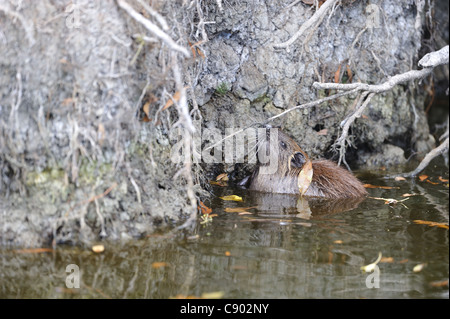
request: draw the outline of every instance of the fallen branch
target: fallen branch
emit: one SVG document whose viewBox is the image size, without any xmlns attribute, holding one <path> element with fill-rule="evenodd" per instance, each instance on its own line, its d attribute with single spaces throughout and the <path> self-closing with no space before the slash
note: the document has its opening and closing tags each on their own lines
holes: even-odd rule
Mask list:
<svg viewBox="0 0 450 319">
<path fill-rule="evenodd" d="M 176 51 L 180 52 L 186 57 L 190 57 L 189 51 L 185 48 L 175 43 L 173 39 L 162 30 L 156 25 L 144 17 L 132 8 L 126 1 L 122 0 L 117 0 L 118 5 L 125 11 L 133 18 L 140 23 L 151 32 L 160 39 L 172 49 Z"/>
<path fill-rule="evenodd" d="M 317 27 L 323 19 L 326 14 L 327 14 L 328 10 L 332 8 L 340 0 L 326 0 L 322 5 L 314 14 L 311 18 L 301 25 L 300 29 L 287 41 L 282 43 L 278 43 L 273 45 L 274 48 L 287 48 L 299 38 L 308 29 Z"/>
</svg>

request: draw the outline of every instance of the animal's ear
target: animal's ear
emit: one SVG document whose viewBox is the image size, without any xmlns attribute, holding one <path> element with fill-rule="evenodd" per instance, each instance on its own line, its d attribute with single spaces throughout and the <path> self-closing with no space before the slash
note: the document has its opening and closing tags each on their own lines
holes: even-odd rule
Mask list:
<svg viewBox="0 0 450 319">
<path fill-rule="evenodd" d="M 301 168 L 304 164 L 306 161 L 306 159 L 304 155 L 300 152 L 296 152 L 291 158 L 291 166 L 298 168 Z"/>
</svg>

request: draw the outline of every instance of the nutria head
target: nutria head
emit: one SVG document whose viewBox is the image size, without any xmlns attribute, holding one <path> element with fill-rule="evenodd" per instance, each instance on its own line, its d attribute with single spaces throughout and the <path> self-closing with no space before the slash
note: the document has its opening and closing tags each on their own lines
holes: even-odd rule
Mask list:
<svg viewBox="0 0 450 319">
<path fill-rule="evenodd" d="M 299 147 L 297 143 L 286 134 L 279 129 L 268 127 L 258 142 L 258 157 L 259 163 L 258 167 L 254 172 L 249 181 L 251 189 L 264 192 L 275 193 L 299 194 L 307 196 L 334 198 L 342 198 L 359 197 L 367 195 L 367 193 L 361 182 L 350 172 L 338 166 L 334 163 L 326 160 L 311 161 L 305 152 Z"/>
<path fill-rule="evenodd" d="M 276 167 L 276 172 L 282 176 L 286 175 L 303 167 L 303 166 L 309 159 L 308 155 L 301 149 L 295 141 L 286 134 L 277 128 L 267 127 L 266 130 L 266 136 L 258 141 L 258 155 L 259 163 L 264 167 L 270 166 L 272 167 Z M 273 169 L 271 172 L 275 172 Z"/>
</svg>

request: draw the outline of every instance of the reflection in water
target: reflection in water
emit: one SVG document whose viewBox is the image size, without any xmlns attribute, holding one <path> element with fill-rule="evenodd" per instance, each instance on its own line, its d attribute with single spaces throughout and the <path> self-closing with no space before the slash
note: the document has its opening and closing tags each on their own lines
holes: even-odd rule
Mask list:
<svg viewBox="0 0 450 319">
<path fill-rule="evenodd" d="M 302 219 L 308 219 L 317 217 L 345 212 L 357 208 L 360 203 L 365 200 L 366 197 L 338 199 L 330 199 L 310 197 L 302 197 L 297 195 L 287 194 L 264 193 L 252 191 L 247 191 L 247 197 L 250 203 L 257 206 L 260 216 L 266 213 L 277 214 L 283 213 L 286 214 L 293 214 Z"/>
</svg>

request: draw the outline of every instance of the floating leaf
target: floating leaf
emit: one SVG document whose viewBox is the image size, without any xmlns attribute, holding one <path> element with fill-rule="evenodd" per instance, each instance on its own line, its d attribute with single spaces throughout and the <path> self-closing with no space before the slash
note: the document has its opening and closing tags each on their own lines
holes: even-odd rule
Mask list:
<svg viewBox="0 0 450 319">
<path fill-rule="evenodd" d="M 400 187 L 383 186 L 382 186 L 367 184 L 362 185 L 366 188 L 373 188 L 388 189 L 399 189 Z"/>
<path fill-rule="evenodd" d="M 429 221 L 421 220 L 413 220 L 414 223 L 418 224 L 427 225 L 433 227 L 441 227 L 439 228 L 449 229 L 449 224 L 447 223 L 442 223 Z"/>
<path fill-rule="evenodd" d="M 383 257 L 382 259 L 381 257 L 380 263 L 392 263 L 394 262 L 394 258 L 392 257 Z"/>
<path fill-rule="evenodd" d="M 379 252 L 379 255 L 376 261 L 375 262 L 361 267 L 361 271 L 362 270 L 365 272 L 372 272 L 375 268 L 375 266 L 379 263 L 382 258 L 382 254 L 383 253 Z"/>
<path fill-rule="evenodd" d="M 447 280 L 443 280 L 445 281 L 438 281 L 432 282 L 429 284 L 433 287 L 444 287 L 449 286 L 449 281 Z"/>
<path fill-rule="evenodd" d="M 235 195 L 228 195 L 227 196 L 219 197 L 223 200 L 230 201 L 243 201 L 242 197 Z"/>
<path fill-rule="evenodd" d="M 447 179 L 445 179 L 440 176 L 437 178 L 442 182 L 447 183 L 445 182 L 449 182 L 449 180 Z"/>
<path fill-rule="evenodd" d="M 218 299 L 223 298 L 223 297 L 225 293 L 222 291 L 215 291 L 217 292 L 212 292 L 202 293 L 201 298 L 208 299 Z"/>
<path fill-rule="evenodd" d="M 419 178 L 420 181 L 423 181 L 427 179 L 429 177 L 426 175 L 420 175 Z"/>
<path fill-rule="evenodd" d="M 423 270 L 423 268 L 427 265 L 424 263 L 420 264 L 419 264 L 415 266 L 414 265 L 413 272 L 419 272 Z"/>
<path fill-rule="evenodd" d="M 212 209 L 208 207 L 201 201 L 200 202 L 199 208 L 201 212 L 203 215 L 207 215 L 211 213 L 212 211 Z"/>
<path fill-rule="evenodd" d="M 395 179 L 395 181 L 404 181 L 407 179 L 404 177 L 400 176 L 396 176 Z"/>
<path fill-rule="evenodd" d="M 228 251 L 226 251 L 225 254 L 225 256 L 231 256 L 231 253 Z"/>
<path fill-rule="evenodd" d="M 237 213 L 244 212 L 250 209 L 257 208 L 257 206 L 252 206 L 254 207 L 236 207 L 230 208 L 232 207 L 227 207 L 225 208 L 225 212 L 232 213 Z"/>
<path fill-rule="evenodd" d="M 432 182 L 432 181 L 427 179 L 426 182 L 427 182 L 434 185 L 439 185 L 439 183 L 437 182 Z"/>
<path fill-rule="evenodd" d="M 343 241 L 341 240 L 336 240 L 332 243 L 339 244 L 343 244 Z"/>
<path fill-rule="evenodd" d="M 419 196 L 418 195 L 420 194 L 416 194 L 406 193 L 401 195 L 403 197 Z"/>
<path fill-rule="evenodd" d="M 298 186 L 300 194 L 303 196 L 309 187 L 311 183 L 313 175 L 312 161 L 307 161 L 300 172 L 298 178 Z"/>
<path fill-rule="evenodd" d="M 104 251 L 105 249 L 104 245 L 98 244 L 100 245 L 95 245 L 91 247 L 93 248 L 91 248 L 93 252 L 98 253 L 100 253 Z"/>
<path fill-rule="evenodd" d="M 227 183 L 222 181 L 216 182 L 218 181 L 211 181 L 209 182 L 211 185 L 215 185 L 223 187 L 227 186 Z"/>
<path fill-rule="evenodd" d="M 168 265 L 168 263 L 164 262 L 153 262 L 151 266 L 156 269 L 158 268 L 167 267 Z"/>
<path fill-rule="evenodd" d="M 223 173 L 221 174 L 216 177 L 216 181 L 228 181 L 229 179 L 227 174 L 225 173 Z"/>
<path fill-rule="evenodd" d="M 49 252 L 53 252 L 53 249 L 49 248 L 31 248 L 29 249 L 23 249 L 15 250 L 16 253 L 40 253 Z"/>
</svg>

